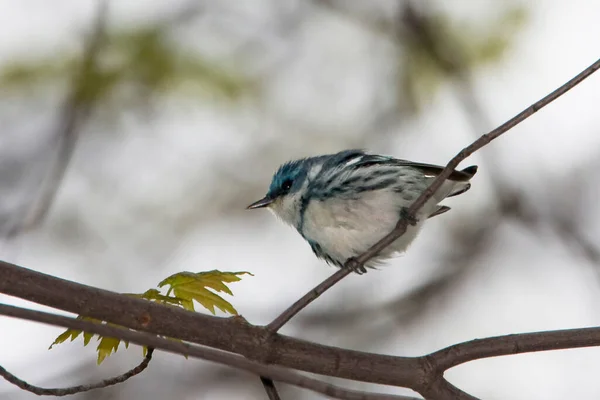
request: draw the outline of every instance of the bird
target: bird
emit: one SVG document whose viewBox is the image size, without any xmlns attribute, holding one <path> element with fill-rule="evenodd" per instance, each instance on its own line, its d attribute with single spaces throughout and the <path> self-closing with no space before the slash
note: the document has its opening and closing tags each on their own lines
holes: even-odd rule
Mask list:
<svg viewBox="0 0 600 400">
<path fill-rule="evenodd" d="M 275 172 L 265 197 L 249 205 L 247 209 L 267 208 L 284 222 L 292 226 L 306 240 L 317 257 L 334 266 L 343 267 L 348 260 L 356 258 L 393 230 L 400 219 L 408 216 L 407 209 L 423 192 L 443 170 L 442 166 L 415 162 L 384 155 L 372 154 L 360 149 L 350 149 L 331 154 L 303 158 L 284 163 Z M 426 219 L 446 213 L 451 208 L 439 203 L 446 198 L 463 194 L 471 188 L 470 180 L 477 172 L 477 166 L 473 165 L 461 170 L 454 170 L 441 186 L 416 214 L 414 220 L 410 221 L 404 234 L 363 265 L 357 265 L 354 272 L 361 274 L 376 268 L 392 257 L 405 251 L 416 237 Z"/>
</svg>

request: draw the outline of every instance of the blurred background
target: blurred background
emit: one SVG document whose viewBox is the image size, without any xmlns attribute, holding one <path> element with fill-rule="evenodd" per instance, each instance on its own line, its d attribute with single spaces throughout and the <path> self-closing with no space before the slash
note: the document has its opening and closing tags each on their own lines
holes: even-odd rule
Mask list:
<svg viewBox="0 0 600 400">
<path fill-rule="evenodd" d="M 264 195 L 276 166 L 289 159 L 357 147 L 423 162 L 444 164 L 463 147 L 568 80 L 598 58 L 600 3 L 583 0 L 492 1 L 308 0 L 187 1 L 0 0 L 0 258 L 59 277 L 119 292 L 142 292 L 178 271 L 247 270 L 255 275 L 230 286 L 236 296 L 227 299 L 253 324 L 264 324 L 335 270 L 316 259 L 301 237 L 266 211 L 245 211 L 245 206 Z M 593 77 L 465 162 L 481 166 L 470 193 L 447 201 L 454 211 L 431 220 L 410 250 L 378 271 L 348 277 L 284 327 L 283 333 L 325 344 L 385 354 L 417 356 L 472 338 L 532 331 L 600 325 L 600 190 L 596 171 L 600 166 L 600 76 Z M 484 399 L 588 399 L 600 397 L 600 349 L 579 349 L 482 360 L 451 369 L 446 377 L 461 389 Z M 141 360 L 141 350 L 120 351 L 97 367 L 94 346 L 83 347 L 80 340 L 46 351 L 60 329 L 4 318 L 0 320 L 0 364 L 21 378 L 40 386 L 55 387 L 92 382 L 123 372 Z M 257 377 L 209 363 L 158 353 L 147 371 L 122 385 L 78 395 L 74 399 L 266 399 Z M 0 380 L 0 399 L 29 400 L 35 396 Z M 331 380 L 348 388 L 414 395 L 410 390 Z M 315 399 L 317 395 L 279 384 L 283 399 Z M 0 295 L 0 302 L 38 308 L 42 307 Z"/>
</svg>

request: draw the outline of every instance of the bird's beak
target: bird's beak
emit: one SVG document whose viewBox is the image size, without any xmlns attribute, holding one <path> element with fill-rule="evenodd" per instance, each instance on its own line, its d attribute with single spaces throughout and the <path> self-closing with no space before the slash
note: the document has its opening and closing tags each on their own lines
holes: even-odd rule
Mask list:
<svg viewBox="0 0 600 400">
<path fill-rule="evenodd" d="M 254 209 L 266 207 L 273 203 L 275 199 L 267 197 L 264 197 L 264 198 L 257 201 L 247 206 L 247 209 Z"/>
</svg>

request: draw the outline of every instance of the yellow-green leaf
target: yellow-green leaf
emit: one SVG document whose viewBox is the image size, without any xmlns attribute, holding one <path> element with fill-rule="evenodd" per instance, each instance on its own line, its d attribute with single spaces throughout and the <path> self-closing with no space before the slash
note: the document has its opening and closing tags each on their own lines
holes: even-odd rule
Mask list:
<svg viewBox="0 0 600 400">
<path fill-rule="evenodd" d="M 72 329 L 68 329 L 57 337 L 54 342 L 50 345 L 49 349 L 51 349 L 55 344 L 59 344 L 65 342 L 68 338 L 71 341 L 75 340 L 83 331 Z M 88 344 L 93 334 L 84 332 L 84 346 Z M 79 316 L 78 315 L 77 319 L 95 322 L 100 322 L 92 318 Z"/>
<path fill-rule="evenodd" d="M 87 346 L 91 340 L 94 335 L 94 334 L 86 332 L 83 333 L 84 342 L 84 346 Z"/>
<path fill-rule="evenodd" d="M 181 306 L 182 299 L 172 296 L 164 295 L 160 293 L 157 289 L 150 289 L 142 294 L 137 294 L 127 293 L 126 295 L 133 297 L 140 298 L 160 303 L 164 304 L 168 304 L 177 306 Z"/>
<path fill-rule="evenodd" d="M 246 274 L 253 275 L 248 272 L 223 272 L 215 270 L 197 273 L 185 272 L 172 275 L 161 282 L 158 287 L 169 286 L 166 295 L 155 289 L 151 289 L 141 294 L 125 294 L 129 296 L 168 305 L 181 307 L 194 312 L 194 300 L 214 314 L 216 308 L 224 312 L 237 315 L 235 308 L 228 302 L 214 292 L 222 292 L 232 295 L 231 291 L 226 284 L 241 280 L 240 276 Z M 98 364 L 102 363 L 106 358 L 117 351 L 121 340 L 114 338 L 95 335 L 91 333 L 83 332 L 83 345 L 87 346 L 93 337 L 97 336 L 99 342 L 97 348 L 98 356 L 97 360 Z M 57 337 L 50 347 L 68 340 L 73 341 L 82 334 L 79 330 L 68 329 Z M 78 319 L 90 321 L 102 324 L 107 323 L 92 318 L 79 316 Z M 143 346 L 143 356 L 147 355 L 147 348 Z M 123 341 L 125 348 L 129 348 L 129 342 Z"/>
<path fill-rule="evenodd" d="M 65 342 L 69 337 L 71 342 L 72 341 L 78 337 L 81 333 L 81 331 L 71 329 L 67 329 L 67 330 L 58 336 L 55 340 L 49 347 L 50 350 L 54 345 L 59 344 Z"/>
<path fill-rule="evenodd" d="M 106 357 L 117 351 L 120 343 L 120 339 L 113 338 L 109 337 L 105 337 L 101 336 L 99 339 L 99 343 L 97 347 L 98 356 L 97 361 L 98 365 L 102 363 Z"/>
<path fill-rule="evenodd" d="M 253 275 L 248 272 L 223 272 L 215 270 L 197 273 L 183 272 L 172 275 L 159 283 L 158 287 L 170 286 L 167 292 L 167 296 L 173 293 L 175 297 L 181 299 L 181 306 L 188 310 L 194 311 L 193 301 L 197 302 L 214 314 L 215 314 L 215 307 L 224 312 L 237 315 L 235 308 L 227 301 L 209 289 L 219 292 L 223 292 L 232 295 L 231 290 L 227 287 L 225 283 L 231 283 L 241 280 L 240 276 L 246 274 Z"/>
</svg>

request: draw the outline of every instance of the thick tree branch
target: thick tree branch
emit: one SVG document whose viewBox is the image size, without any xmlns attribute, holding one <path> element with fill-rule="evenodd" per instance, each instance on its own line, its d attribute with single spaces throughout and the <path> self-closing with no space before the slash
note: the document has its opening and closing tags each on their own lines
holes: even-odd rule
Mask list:
<svg viewBox="0 0 600 400">
<path fill-rule="evenodd" d="M 315 379 L 304 376 L 284 368 L 267 365 L 236 355 L 204 347 L 192 345 L 163 338 L 150 334 L 84 320 L 67 317 L 44 312 L 25 309 L 8 305 L 0 304 L 0 315 L 4 315 L 74 329 L 81 330 L 99 335 L 118 338 L 139 345 L 143 345 L 177 354 L 199 358 L 233 367 L 264 376 L 323 394 L 334 398 L 350 400 L 418 400 L 412 397 L 362 392 L 344 389 Z"/>
<path fill-rule="evenodd" d="M 11 294 L 7 287 L 14 287 L 18 291 L 29 286 L 27 299 L 56 307 L 64 301 L 72 305 L 58 308 L 106 320 L 119 325 L 216 347 L 247 356 L 255 355 L 257 359 L 265 352 L 263 338 L 268 334 L 272 339 L 268 362 L 279 365 L 269 365 L 217 350 L 183 344 L 145 333 L 44 313 L 0 305 L 0 314 L 18 317 L 122 339 L 134 343 L 181 354 L 186 354 L 242 369 L 277 380 L 340 398 L 372 398 L 355 396 L 335 387 L 295 374 L 280 366 L 360 381 L 380 383 L 411 388 L 428 398 L 439 399 L 460 399 L 471 400 L 475 398 L 454 387 L 443 379 L 443 373 L 448 369 L 460 364 L 481 358 L 530 352 L 594 346 L 600 346 L 600 328 L 586 328 L 510 335 L 476 340 L 455 345 L 421 357 L 408 358 L 358 352 L 310 343 L 277 334 L 271 335 L 265 328 L 250 325 L 233 318 L 225 319 L 190 312 L 70 282 L 0 262 L 0 292 Z M 46 298 L 53 294 L 59 301 L 50 301 Z M 223 345 L 221 338 L 229 344 Z M 8 273 L 12 268 L 16 273 Z M 229 336 L 235 330 L 237 334 Z"/>
<path fill-rule="evenodd" d="M 151 360 L 154 349 L 148 348 L 147 354 L 139 365 L 123 374 L 115 377 L 103 380 L 94 384 L 82 385 L 64 388 L 44 388 L 33 385 L 25 381 L 20 379 L 2 367 L 0 365 L 0 376 L 4 377 L 8 382 L 12 383 L 22 389 L 37 395 L 58 396 L 66 396 L 119 384 L 140 373 L 147 368 Z M 2 312 L 2 306 L 0 303 L 0 315 Z"/>
<path fill-rule="evenodd" d="M 253 360 L 259 360 L 302 371 L 360 381 L 398 386 L 411 387 L 417 382 L 426 381 L 418 359 L 407 357 L 395 357 L 348 350 L 316 344 L 282 335 L 270 335 L 266 328 L 242 322 L 240 318 L 222 318 L 187 311 L 183 309 L 159 304 L 57 278 L 8 263 L 0 260 L 0 293 L 6 294 L 76 314 L 86 316 L 128 328 L 182 340 L 242 355 Z"/>
</svg>

